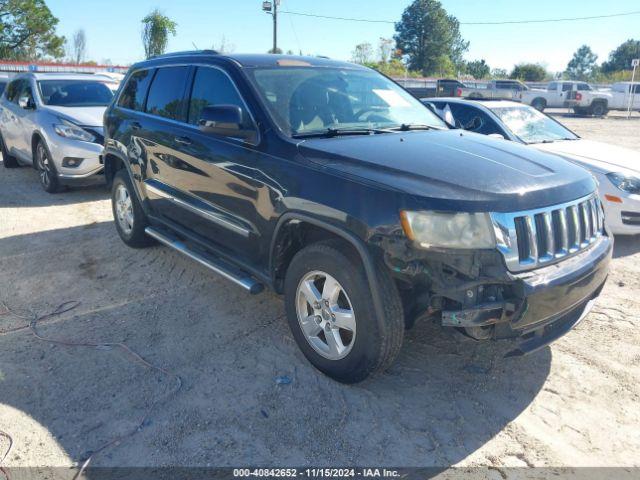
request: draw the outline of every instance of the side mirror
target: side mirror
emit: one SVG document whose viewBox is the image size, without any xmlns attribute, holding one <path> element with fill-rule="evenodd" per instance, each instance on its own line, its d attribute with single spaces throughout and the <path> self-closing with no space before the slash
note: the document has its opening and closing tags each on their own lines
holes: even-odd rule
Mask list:
<svg viewBox="0 0 640 480">
<path fill-rule="evenodd" d="M 506 139 L 503 134 L 497 133 L 493 133 L 488 135 L 489 137 L 502 140 L 506 140 Z"/>
<path fill-rule="evenodd" d="M 30 96 L 26 95 L 22 96 L 18 99 L 18 103 L 21 108 L 27 110 L 34 109 L 35 107 L 33 100 Z"/>
<path fill-rule="evenodd" d="M 248 141 L 255 141 L 256 133 L 254 129 L 247 129 L 244 125 L 244 113 L 241 107 L 232 105 L 218 105 L 216 106 L 209 106 L 204 108 L 201 113 L 198 122 L 198 126 L 203 133 L 214 134 L 227 137 L 238 138 Z"/>
</svg>

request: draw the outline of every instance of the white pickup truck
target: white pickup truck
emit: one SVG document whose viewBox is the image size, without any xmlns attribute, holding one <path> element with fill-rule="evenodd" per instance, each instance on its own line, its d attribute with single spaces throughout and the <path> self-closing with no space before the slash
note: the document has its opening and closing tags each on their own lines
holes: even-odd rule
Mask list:
<svg viewBox="0 0 640 480">
<path fill-rule="evenodd" d="M 532 89 L 521 92 L 516 100 L 518 100 L 533 107 L 542 112 L 547 108 L 561 108 L 567 106 L 567 101 L 571 98 L 575 98 L 577 92 L 596 91 L 588 83 L 575 81 L 555 81 L 549 83 L 546 90 Z"/>
<path fill-rule="evenodd" d="M 585 115 L 603 116 L 607 114 L 609 110 L 622 110 L 626 111 L 630 105 L 633 111 L 640 111 L 640 82 L 619 82 L 612 85 L 611 90 L 594 90 L 573 92 L 569 97 L 565 106 L 572 108 L 576 114 Z"/>
<path fill-rule="evenodd" d="M 517 80 L 493 80 L 486 84 L 479 83 L 471 87 L 472 83 L 467 83 L 465 87 L 458 88 L 456 92 L 457 97 L 472 99 L 490 99 L 517 100 L 519 95 L 524 91 L 530 90 L 528 86 Z"/>
</svg>

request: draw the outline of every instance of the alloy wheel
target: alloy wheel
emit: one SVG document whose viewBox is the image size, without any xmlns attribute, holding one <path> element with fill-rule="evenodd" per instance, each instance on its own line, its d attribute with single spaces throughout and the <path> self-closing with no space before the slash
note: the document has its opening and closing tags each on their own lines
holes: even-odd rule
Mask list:
<svg viewBox="0 0 640 480">
<path fill-rule="evenodd" d="M 134 224 L 133 206 L 131 197 L 125 185 L 119 184 L 116 189 L 115 196 L 115 204 L 116 218 L 121 229 L 126 235 L 130 235 L 133 230 Z"/>
<path fill-rule="evenodd" d="M 317 353 L 330 360 L 339 360 L 347 356 L 352 349 L 355 342 L 356 332 L 356 319 L 352 304 L 344 288 L 335 278 L 325 272 L 314 271 L 303 277 L 298 286 L 296 298 L 296 305 L 298 321 L 306 340 Z"/>
<path fill-rule="evenodd" d="M 53 173 L 51 168 L 51 164 L 47 152 L 42 143 L 39 143 L 37 149 L 37 165 L 41 184 L 46 188 L 49 188 L 52 182 L 52 177 Z"/>
</svg>

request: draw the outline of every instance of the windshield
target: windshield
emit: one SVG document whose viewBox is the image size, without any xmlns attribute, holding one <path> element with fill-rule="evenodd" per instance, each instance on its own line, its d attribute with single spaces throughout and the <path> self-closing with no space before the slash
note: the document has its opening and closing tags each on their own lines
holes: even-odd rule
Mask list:
<svg viewBox="0 0 640 480">
<path fill-rule="evenodd" d="M 529 107 L 503 107 L 501 108 L 492 108 L 492 110 L 501 120 L 514 135 L 527 144 L 550 142 L 561 140 L 576 140 L 578 137 L 559 123 L 533 108 Z"/>
<path fill-rule="evenodd" d="M 115 93 L 104 82 L 76 80 L 44 80 L 38 82 L 43 103 L 50 106 L 80 107 L 107 106 Z"/>
<path fill-rule="evenodd" d="M 376 130 L 415 125 L 446 129 L 446 125 L 415 98 L 387 78 L 373 71 L 357 69 L 298 67 L 280 67 L 276 68 L 258 68 L 247 71 L 274 120 L 286 135 L 298 136 L 325 132 L 329 130 Z"/>
</svg>

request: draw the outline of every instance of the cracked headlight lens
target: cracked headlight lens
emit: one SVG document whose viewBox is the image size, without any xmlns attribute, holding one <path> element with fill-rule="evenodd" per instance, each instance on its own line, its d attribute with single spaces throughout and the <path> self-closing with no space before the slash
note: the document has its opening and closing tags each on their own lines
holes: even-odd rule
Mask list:
<svg viewBox="0 0 640 480">
<path fill-rule="evenodd" d="M 423 248 L 475 249 L 491 249 L 497 247 L 491 220 L 488 213 L 446 213 L 422 211 L 418 212 L 402 211 L 401 218 L 403 229 L 407 237 Z"/>
<path fill-rule="evenodd" d="M 606 175 L 610 181 L 619 189 L 628 193 L 636 194 L 640 194 L 640 178 L 634 176 L 628 175 L 621 173 L 610 173 Z"/>
</svg>

